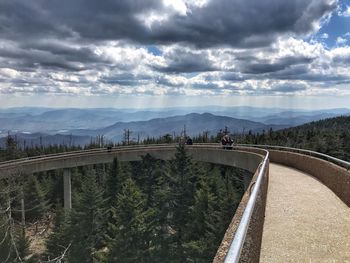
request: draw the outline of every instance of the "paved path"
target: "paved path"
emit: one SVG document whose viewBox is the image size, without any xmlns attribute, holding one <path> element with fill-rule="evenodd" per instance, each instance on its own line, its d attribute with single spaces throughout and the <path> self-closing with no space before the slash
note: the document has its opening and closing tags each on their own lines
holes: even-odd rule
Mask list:
<svg viewBox="0 0 350 263">
<path fill-rule="evenodd" d="M 350 208 L 345 205 L 334 193 L 316 179 L 306 174 L 294 169 L 275 164 L 270 164 L 270 171 L 265 222 L 262 243 L 261 258 L 261 262 L 271 263 L 276 262 L 305 262 L 309 263 L 324 262 L 335 263 L 346 262 L 350 262 Z"/>
</svg>

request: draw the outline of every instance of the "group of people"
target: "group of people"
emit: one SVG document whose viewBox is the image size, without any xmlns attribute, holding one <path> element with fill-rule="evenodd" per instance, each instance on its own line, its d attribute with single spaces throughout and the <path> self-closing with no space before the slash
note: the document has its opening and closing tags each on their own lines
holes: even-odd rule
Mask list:
<svg viewBox="0 0 350 263">
<path fill-rule="evenodd" d="M 193 139 L 192 141 L 191 137 L 188 136 L 187 138 L 185 137 L 181 137 L 179 141 L 179 145 L 193 145 Z"/>
<path fill-rule="evenodd" d="M 226 135 L 223 136 L 221 142 L 222 145 L 224 149 L 232 149 L 233 143 L 233 141 L 230 136 L 226 134 Z"/>
<path fill-rule="evenodd" d="M 224 149 L 232 149 L 234 142 L 230 136 L 228 135 L 224 135 L 221 140 L 221 143 Z M 181 137 L 179 143 L 181 145 L 193 145 L 193 141 L 190 137 L 184 138 L 186 137 Z"/>
</svg>

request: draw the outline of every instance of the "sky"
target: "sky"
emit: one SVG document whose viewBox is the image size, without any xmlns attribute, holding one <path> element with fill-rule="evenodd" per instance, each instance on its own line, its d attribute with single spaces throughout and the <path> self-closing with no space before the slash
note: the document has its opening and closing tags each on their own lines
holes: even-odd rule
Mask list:
<svg viewBox="0 0 350 263">
<path fill-rule="evenodd" d="M 136 108 L 215 105 L 234 106 L 248 105 L 253 106 L 319 109 L 324 108 L 350 107 L 350 1 L 340 0 L 136 0 L 49 0 L 0 0 L 0 107 L 39 106 L 62 107 L 99 107 Z"/>
</svg>

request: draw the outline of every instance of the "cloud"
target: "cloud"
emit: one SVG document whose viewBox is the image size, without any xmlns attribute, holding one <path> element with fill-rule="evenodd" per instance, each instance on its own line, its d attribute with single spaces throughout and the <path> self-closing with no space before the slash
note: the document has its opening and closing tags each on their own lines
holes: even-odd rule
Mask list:
<svg viewBox="0 0 350 263">
<path fill-rule="evenodd" d="M 90 96 L 105 94 L 117 96 L 121 94 L 173 95 L 254 94 L 312 94 L 329 91 L 326 86 L 334 86 L 333 93 L 338 86 L 348 83 L 350 78 L 350 54 L 346 34 L 339 36 L 338 46 L 328 50 L 321 42 L 306 40 L 314 34 L 337 6 L 337 0 L 264 0 L 178 0 L 174 1 L 148 0 L 133 0 L 106 1 L 80 0 L 73 1 L 63 0 L 40 1 L 4 0 L 0 3 L 0 92 L 4 94 L 24 93 L 67 94 Z M 318 39 L 329 39 L 328 33 L 323 33 Z"/>
<path fill-rule="evenodd" d="M 329 37 L 330 36 L 326 33 L 324 33 L 319 37 L 322 39 L 328 39 Z"/>
<path fill-rule="evenodd" d="M 74 1 L 63 0 L 41 1 L 5 0 L 0 2 L 1 22 L 0 33 L 8 39 L 16 40 L 24 38 L 31 39 L 54 37 L 61 39 L 81 39 L 93 41 L 110 40 L 128 40 L 143 44 L 152 43 L 164 44 L 175 43 L 185 43 L 201 47 L 205 47 L 218 45 L 239 46 L 261 46 L 270 44 L 279 34 L 308 34 L 314 31 L 321 19 L 336 8 L 336 0 L 299 0 L 287 1 L 268 0 L 264 1 L 246 0 L 212 0 L 201 4 L 197 0 L 191 5 L 189 1 L 175 0 L 177 1 L 139 0 L 131 1 L 127 0 L 111 1 L 78 0 Z"/>
<path fill-rule="evenodd" d="M 350 17 L 350 6 L 346 6 L 344 9 L 339 12 L 338 13 L 339 16 L 348 17 Z"/>
<path fill-rule="evenodd" d="M 213 71 L 217 69 L 214 64 L 215 62 L 210 57 L 210 53 L 207 51 L 195 51 L 187 48 L 181 47 L 170 47 L 163 51 L 164 63 L 163 65 L 157 65 L 153 68 L 161 72 L 175 73 L 184 72 L 198 72 Z"/>
<path fill-rule="evenodd" d="M 342 45 L 346 44 L 347 40 L 346 38 L 341 37 L 337 37 L 336 42 L 337 45 Z"/>
<path fill-rule="evenodd" d="M 282 58 L 281 58 L 274 62 L 272 62 L 267 59 L 260 60 L 256 59 L 256 60 L 243 66 L 241 72 L 244 73 L 257 74 L 275 72 L 283 70 L 294 65 L 303 64 L 307 64 L 311 62 L 312 58 L 303 57 L 287 56 Z"/>
</svg>

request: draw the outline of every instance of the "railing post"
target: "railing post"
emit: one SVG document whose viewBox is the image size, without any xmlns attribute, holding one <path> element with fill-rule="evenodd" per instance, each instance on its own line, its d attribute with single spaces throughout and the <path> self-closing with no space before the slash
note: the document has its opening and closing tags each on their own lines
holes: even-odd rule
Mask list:
<svg viewBox="0 0 350 263">
<path fill-rule="evenodd" d="M 64 169 L 63 172 L 64 190 L 64 208 L 66 209 L 70 209 L 72 208 L 71 197 L 71 173 L 70 169 Z"/>
</svg>

